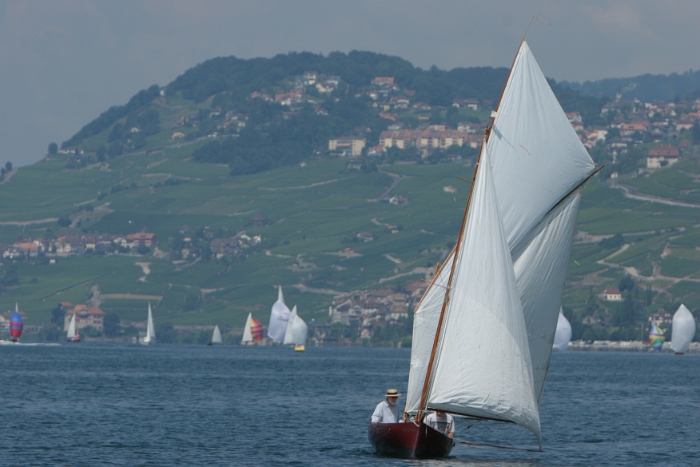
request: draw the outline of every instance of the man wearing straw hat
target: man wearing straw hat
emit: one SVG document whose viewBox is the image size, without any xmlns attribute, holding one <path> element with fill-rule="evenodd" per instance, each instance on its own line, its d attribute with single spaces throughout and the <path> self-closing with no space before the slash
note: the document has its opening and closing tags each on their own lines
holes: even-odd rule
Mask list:
<svg viewBox="0 0 700 467">
<path fill-rule="evenodd" d="M 388 389 L 386 393 L 386 398 L 377 405 L 371 419 L 371 423 L 400 423 L 403 421 L 401 416 L 399 408 L 396 404 L 400 395 L 396 389 Z"/>
</svg>

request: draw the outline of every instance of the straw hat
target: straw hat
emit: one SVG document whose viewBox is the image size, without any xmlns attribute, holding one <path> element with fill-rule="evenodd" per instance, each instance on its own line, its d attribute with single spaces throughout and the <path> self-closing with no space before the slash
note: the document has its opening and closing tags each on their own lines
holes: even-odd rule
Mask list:
<svg viewBox="0 0 700 467">
<path fill-rule="evenodd" d="M 388 389 L 386 393 L 386 397 L 398 397 L 402 394 L 399 394 L 397 389 Z"/>
</svg>

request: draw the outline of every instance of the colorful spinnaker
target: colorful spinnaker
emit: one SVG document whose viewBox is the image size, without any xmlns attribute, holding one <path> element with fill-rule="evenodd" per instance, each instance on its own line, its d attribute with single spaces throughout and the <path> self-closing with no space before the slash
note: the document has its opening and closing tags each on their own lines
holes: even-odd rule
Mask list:
<svg viewBox="0 0 700 467">
<path fill-rule="evenodd" d="M 263 338 L 263 324 L 259 321 L 257 319 L 251 318 L 251 325 L 250 329 L 252 337 L 254 341 L 261 341 Z"/>
<path fill-rule="evenodd" d="M 649 344 L 651 348 L 659 350 L 662 349 L 663 344 L 665 340 L 664 332 L 655 324 L 653 324 L 650 331 L 649 338 Z"/>
<path fill-rule="evenodd" d="M 22 334 L 23 326 L 23 321 L 21 316 L 18 311 L 18 305 L 16 304 L 15 311 L 11 317 L 10 322 L 10 328 L 11 336 L 13 341 L 17 341 Z"/>
</svg>

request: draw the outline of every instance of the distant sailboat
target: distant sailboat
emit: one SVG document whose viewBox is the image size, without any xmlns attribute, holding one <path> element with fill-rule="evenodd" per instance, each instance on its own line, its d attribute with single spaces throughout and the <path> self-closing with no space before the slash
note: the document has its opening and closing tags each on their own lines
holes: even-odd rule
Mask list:
<svg viewBox="0 0 700 467">
<path fill-rule="evenodd" d="M 11 341 L 13 342 L 17 342 L 22 334 L 23 328 L 23 321 L 21 316 L 18 310 L 18 305 L 16 302 L 16 307 L 14 312 L 10 319 L 10 323 Z"/>
<path fill-rule="evenodd" d="M 218 344 L 222 344 L 222 339 L 220 331 L 218 325 L 216 325 L 213 331 L 212 337 L 210 342 L 208 345 Z"/>
<path fill-rule="evenodd" d="M 696 330 L 696 323 L 692 314 L 684 304 L 681 304 L 677 311 L 674 314 L 672 324 L 671 349 L 675 351 L 675 353 L 681 355 L 687 352 L 688 348 L 694 337 Z"/>
<path fill-rule="evenodd" d="M 149 345 L 155 341 L 156 337 L 153 320 L 151 306 L 149 302 L 148 308 L 148 312 L 147 331 L 146 335 L 142 342 L 145 345 Z"/>
<path fill-rule="evenodd" d="M 566 350 L 571 339 L 572 333 L 572 329 L 570 323 L 564 315 L 561 309 L 558 318 L 557 326 L 554 339 L 553 348 L 559 351 L 564 351 Z"/>
<path fill-rule="evenodd" d="M 283 343 L 284 345 L 294 344 L 295 351 L 304 351 L 308 333 L 308 327 L 302 318 L 298 316 L 296 307 L 295 305 L 292 311 L 291 311 Z"/>
<path fill-rule="evenodd" d="M 286 330 L 291 312 L 285 304 L 281 286 L 279 286 L 278 296 L 278 300 L 273 304 L 270 317 L 270 320 L 267 333 L 269 338 L 278 343 L 283 343 L 286 332 Z"/>
<path fill-rule="evenodd" d="M 660 350 L 662 349 L 665 338 L 664 332 L 655 324 L 652 325 L 649 336 L 649 344 L 651 349 Z"/>
<path fill-rule="evenodd" d="M 78 313 L 73 313 L 71 319 L 67 332 L 66 338 L 67 342 L 73 342 L 75 343 L 80 342 L 79 330 L 76 327 L 76 314 Z"/>
<path fill-rule="evenodd" d="M 263 339 L 263 326 L 261 322 L 253 318 L 251 313 L 250 312 L 245 323 L 243 337 L 241 341 L 241 345 L 255 345 Z"/>
</svg>

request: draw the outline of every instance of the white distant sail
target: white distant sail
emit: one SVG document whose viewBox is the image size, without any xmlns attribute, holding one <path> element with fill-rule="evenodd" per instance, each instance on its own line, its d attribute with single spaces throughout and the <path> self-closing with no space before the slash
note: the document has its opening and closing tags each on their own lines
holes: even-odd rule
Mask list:
<svg viewBox="0 0 700 467">
<path fill-rule="evenodd" d="M 245 324 L 243 336 L 241 341 L 241 345 L 248 342 L 252 342 L 253 340 L 251 329 L 252 323 L 252 313 L 249 313 Z"/>
<path fill-rule="evenodd" d="M 67 332 L 67 339 L 75 339 L 76 335 L 76 313 L 73 313 L 71 319 Z"/>
<path fill-rule="evenodd" d="M 156 338 L 153 320 L 151 306 L 149 301 L 148 310 L 147 332 L 143 342 L 145 344 L 149 344 L 153 342 Z"/>
<path fill-rule="evenodd" d="M 684 353 L 688 350 L 689 346 L 692 341 L 696 331 L 696 323 L 692 314 L 685 305 L 682 304 L 674 314 L 672 324 L 672 334 L 671 347 L 675 352 Z"/>
<path fill-rule="evenodd" d="M 298 316 L 296 305 L 291 312 L 285 334 L 283 345 L 291 344 L 302 345 L 306 343 L 308 331 L 308 327 L 301 317 Z"/>
<path fill-rule="evenodd" d="M 215 325 L 215 327 L 213 331 L 211 342 L 213 344 L 221 344 L 222 342 L 222 338 L 218 325 Z"/>
<path fill-rule="evenodd" d="M 554 348 L 560 351 L 564 351 L 566 350 L 571 339 L 572 334 L 572 330 L 571 326 L 569 322 L 560 309 L 557 325 L 553 347 Z"/>
<path fill-rule="evenodd" d="M 278 293 L 278 300 L 273 304 L 268 329 L 268 337 L 274 341 L 280 343 L 284 341 L 286 330 L 291 312 L 285 304 L 281 287 L 280 285 Z"/>
</svg>

